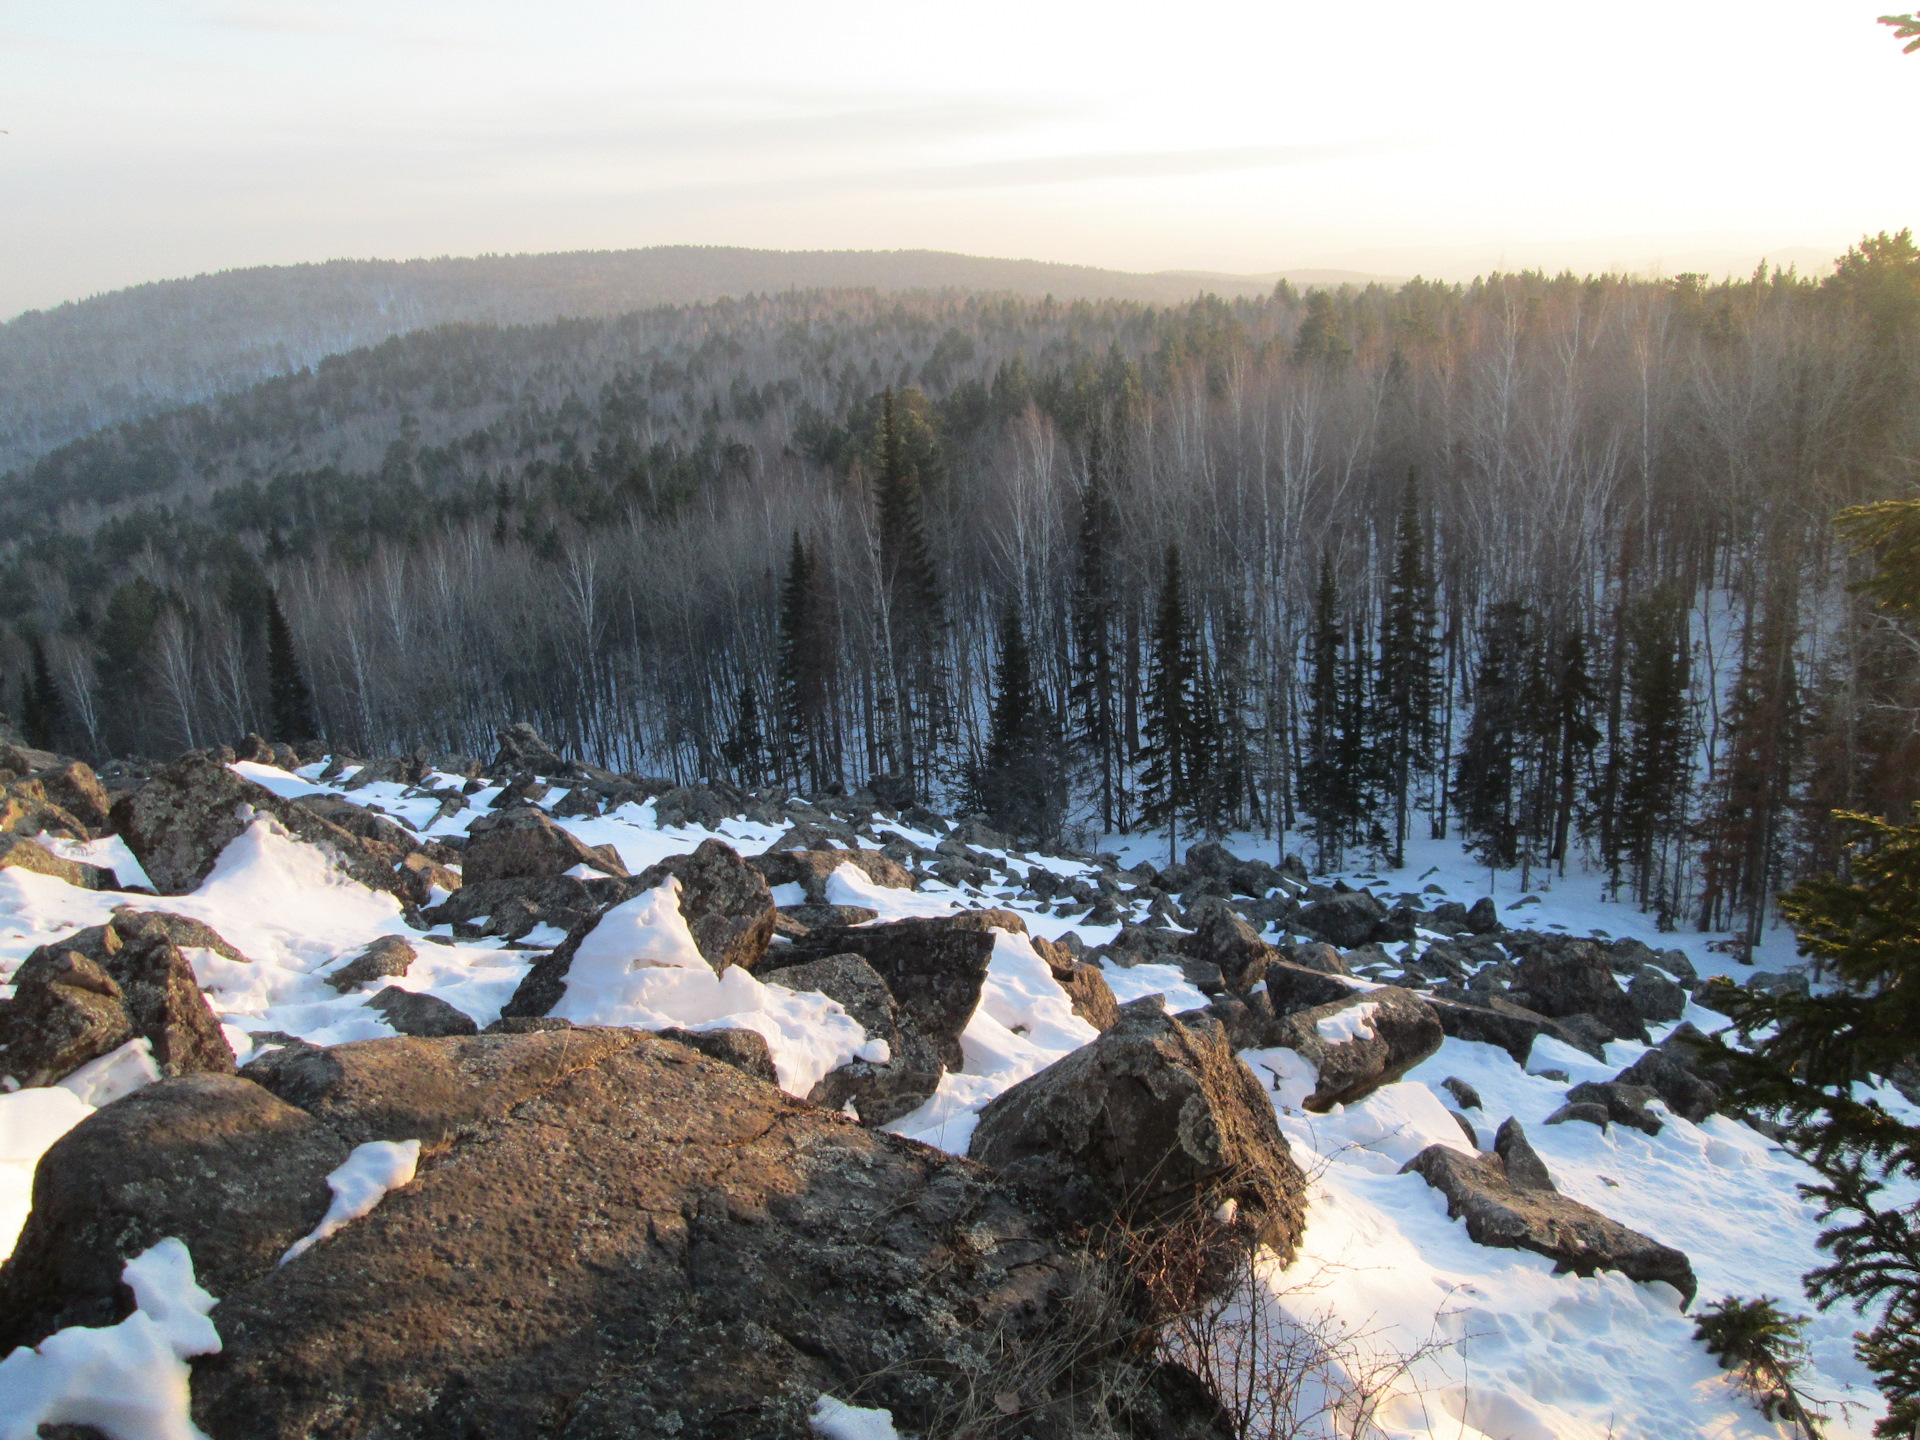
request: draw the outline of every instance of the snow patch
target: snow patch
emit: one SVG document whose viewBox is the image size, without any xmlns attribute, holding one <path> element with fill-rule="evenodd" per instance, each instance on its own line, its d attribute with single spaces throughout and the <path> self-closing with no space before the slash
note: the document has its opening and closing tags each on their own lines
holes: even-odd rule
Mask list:
<svg viewBox="0 0 1920 1440">
<path fill-rule="evenodd" d="M 316 1229 L 289 1247 L 277 1263 L 285 1265 L 354 1220 L 371 1213 L 388 1192 L 411 1183 L 416 1173 L 421 1141 L 414 1139 L 400 1142 L 377 1141 L 360 1144 L 350 1154 L 346 1161 L 326 1177 L 334 1199 Z"/>
<path fill-rule="evenodd" d="M 1370 1002 L 1346 1008 L 1316 1022 L 1316 1030 L 1320 1038 L 1334 1044 L 1353 1040 L 1374 1038 L 1375 1034 L 1372 1018 L 1379 1008 L 1378 1002 Z"/>
<path fill-rule="evenodd" d="M 823 1394 L 811 1411 L 809 1418 L 811 1429 L 824 1440 L 899 1440 L 890 1411 L 885 1409 L 856 1407 Z"/>
</svg>

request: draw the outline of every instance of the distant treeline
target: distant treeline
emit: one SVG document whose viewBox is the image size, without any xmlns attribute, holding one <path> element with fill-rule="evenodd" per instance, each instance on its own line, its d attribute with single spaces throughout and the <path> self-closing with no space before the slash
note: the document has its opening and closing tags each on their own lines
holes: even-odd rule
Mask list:
<svg viewBox="0 0 1920 1440">
<path fill-rule="evenodd" d="M 1394 855 L 1411 835 L 1466 834 L 1497 864 L 1601 863 L 1623 890 L 1672 917 L 1757 927 L 1782 884 L 1838 855 L 1833 809 L 1899 814 L 1920 795 L 1920 648 L 1848 584 L 1865 571 L 1830 522 L 1843 506 L 1912 492 L 1920 437 L 1920 258 L 1906 234 L 1865 241 L 1824 281 L 1775 272 L 1727 283 L 1518 275 L 1177 305 L 809 292 L 527 327 L 453 326 L 402 336 L 210 403 L 102 432 L 49 455 L 0 494 L 12 694 L 71 749 L 158 754 L 269 727 L 268 635 L 276 595 L 326 737 L 349 749 L 484 748 L 502 717 L 528 718 L 573 751 L 622 768 L 820 786 L 891 776 L 901 790 L 958 795 L 1010 826 L 1042 835 L 1071 813 L 1108 827 L 1283 830 L 1326 860 L 1356 849 Z"/>
</svg>

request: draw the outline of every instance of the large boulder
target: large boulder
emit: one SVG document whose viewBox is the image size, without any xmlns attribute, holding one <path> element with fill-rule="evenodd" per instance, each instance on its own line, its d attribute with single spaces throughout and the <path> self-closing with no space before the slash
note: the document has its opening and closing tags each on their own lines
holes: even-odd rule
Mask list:
<svg viewBox="0 0 1920 1440">
<path fill-rule="evenodd" d="M 1316 1068 L 1316 1086 L 1303 1103 L 1308 1111 L 1325 1112 L 1333 1105 L 1351 1103 L 1394 1081 L 1440 1049 L 1444 1036 L 1439 1017 L 1423 999 L 1399 987 L 1381 987 L 1283 1017 L 1273 1027 L 1271 1044 L 1292 1049 Z"/>
<path fill-rule="evenodd" d="M 1643 1235 L 1570 1198 L 1537 1186 L 1547 1172 L 1521 1134 L 1514 1144 L 1518 1127 L 1508 1133 L 1507 1154 L 1473 1156 L 1443 1145 L 1428 1146 L 1402 1169 L 1417 1174 L 1447 1197 L 1449 1218 L 1464 1218 L 1470 1239 L 1483 1246 L 1524 1249 L 1554 1260 L 1558 1271 L 1590 1276 L 1598 1270 L 1616 1270 L 1638 1281 L 1664 1281 L 1679 1290 L 1685 1303 L 1690 1303 L 1698 1286 L 1686 1255 Z M 1509 1164 L 1522 1148 L 1532 1163 Z"/>
<path fill-rule="evenodd" d="M 1032 936 L 1030 942 L 1036 952 L 1048 965 L 1053 978 L 1066 991 L 1073 1012 L 1102 1032 L 1118 1020 L 1118 1003 L 1102 972 L 1097 966 L 1077 957 L 1067 945 Z"/>
<path fill-rule="evenodd" d="M 551 776 L 569 776 L 573 768 L 527 722 L 517 722 L 497 732 L 499 748 L 489 769 L 491 773 L 499 774 L 528 772 Z"/>
<path fill-rule="evenodd" d="M 1598 1059 L 1605 1060 L 1604 1043 L 1585 1032 L 1516 1004 L 1502 995 L 1473 993 L 1450 987 L 1423 996 L 1437 1015 L 1447 1037 L 1495 1045 L 1508 1053 L 1518 1065 L 1526 1065 L 1536 1038 L 1546 1034 Z"/>
<path fill-rule="evenodd" d="M 751 972 L 765 956 L 775 925 L 775 907 L 767 884 L 760 873 L 721 840 L 711 839 L 702 842 L 692 854 L 673 856 L 643 871 L 632 883 L 635 893 L 655 888 L 671 876 L 680 882 L 679 908 L 700 951 L 717 973 L 735 964 Z"/>
<path fill-rule="evenodd" d="M 1388 916 L 1385 906 L 1367 891 L 1350 891 L 1335 894 L 1302 908 L 1293 920 L 1295 926 L 1343 950 L 1354 948 L 1373 940 L 1377 925 Z"/>
<path fill-rule="evenodd" d="M 42 1277 L 23 1339 L 67 1313 L 77 1288 L 64 1274 L 105 1272 L 155 1224 L 185 1241 L 219 1306 L 220 1354 L 195 1361 L 192 1419 L 215 1440 L 280 1440 L 329 1435 L 492 1435 L 577 1440 L 672 1434 L 684 1440 L 808 1440 L 810 1412 L 823 1392 L 889 1410 L 904 1433 L 930 1430 L 956 1394 L 1011 1395 L 1033 1436 L 1225 1436 L 1213 1407 L 1129 1349 L 1138 1322 L 1084 1303 L 1101 1292 L 1096 1259 L 1061 1242 L 1053 1219 L 974 1164 L 812 1107 L 679 1043 L 630 1031 L 568 1030 L 539 1034 L 363 1042 L 356 1058 L 329 1072 L 323 1051 L 296 1059 L 278 1098 L 246 1080 L 226 1080 L 217 1113 L 237 1138 L 230 1165 L 209 1154 L 192 1107 L 162 1131 L 160 1105 L 110 1107 L 75 1129 L 48 1157 L 68 1184 L 60 1208 L 72 1216 L 107 1211 L 92 1169 L 64 1161 L 106 1126 L 149 1174 L 131 1235 L 34 1218 L 9 1270 Z M 276 1259 L 325 1209 L 327 1171 L 361 1138 L 426 1138 L 415 1180 L 287 1265 Z M 1019 1395 L 1007 1369 L 1039 1351 L 1072 1356 L 1047 1394 Z M 241 1228 L 219 1200 L 249 1183 Z M 1119 1394 L 1108 1415 L 1086 1396 Z"/>
<path fill-rule="evenodd" d="M 1264 981 L 1268 964 L 1278 958 L 1275 949 L 1263 942 L 1249 924 L 1218 900 L 1207 900 L 1196 906 L 1194 932 L 1180 943 L 1183 952 L 1190 958 L 1212 964 L 1220 970 L 1225 989 L 1242 995 Z"/>
<path fill-rule="evenodd" d="M 0 791 L 0 833 L 28 836 L 49 835 L 64 839 L 84 840 L 93 837 L 94 828 L 49 798 L 45 787 L 37 780 L 21 780 L 8 783 Z"/>
<path fill-rule="evenodd" d="M 1562 1020 L 1581 1015 L 1593 1015 L 1607 1027 L 1612 1038 L 1646 1039 L 1643 1021 L 1634 1001 L 1617 983 L 1607 956 L 1594 941 L 1541 935 L 1508 940 L 1520 954 L 1511 1000 L 1542 1015 Z"/>
<path fill-rule="evenodd" d="M 933 1046 L 944 1067 L 957 1072 L 964 1064 L 959 1037 L 976 1010 L 994 947 L 996 929 L 1024 933 L 1026 922 L 1013 912 L 991 909 L 848 928 L 817 928 L 782 950 L 797 963 L 840 953 L 859 953 L 885 981 L 907 1023 Z"/>
<path fill-rule="evenodd" d="M 1357 992 L 1360 984 L 1344 975 L 1281 960 L 1268 962 L 1265 972 L 1266 991 L 1273 1009 L 1278 1014 L 1339 1002 Z"/>
<path fill-rule="evenodd" d="M 1303 1231 L 1305 1183 L 1277 1126 L 1272 1104 L 1259 1082 L 1214 1028 L 1186 1026 L 1151 997 L 1122 1007 L 1119 1021 L 1096 1039 L 1006 1091 L 982 1110 L 968 1153 L 1081 1226 L 1167 1224 L 1234 1203 L 1241 1223 L 1287 1259 Z"/>
<path fill-rule="evenodd" d="M 1725 1064 L 1717 1063 L 1706 1055 L 1707 1037 L 1690 1023 L 1680 1025 L 1660 1043 L 1614 1077 L 1618 1083 L 1652 1091 L 1676 1115 L 1698 1125 L 1719 1108 L 1730 1076 Z"/>
<path fill-rule="evenodd" d="M 546 925 L 566 934 L 593 922 L 602 911 L 635 893 L 626 882 L 606 877 L 585 881 L 572 876 L 518 877 L 461 885 L 441 903 L 421 912 L 428 924 L 453 926 L 456 934 L 496 936 L 509 941 L 520 941 L 537 926 Z"/>
<path fill-rule="evenodd" d="M 516 805 L 476 819 L 470 827 L 462 861 L 463 884 L 470 885 L 501 879 L 559 877 L 582 866 L 600 874 L 623 879 L 628 871 L 611 846 L 589 847 L 533 806 Z"/>
<path fill-rule="evenodd" d="M 883 977 L 859 954 L 847 953 L 773 971 L 761 977 L 766 983 L 797 991 L 821 993 L 838 1002 L 864 1028 L 870 1041 L 884 1041 L 888 1051 L 886 1060 L 856 1059 L 824 1076 L 807 1098 L 834 1111 L 850 1104 L 863 1125 L 885 1125 L 918 1107 L 935 1092 L 944 1069 L 935 1047 L 902 1015 Z"/>
<path fill-rule="evenodd" d="M 294 803 L 325 820 L 361 838 L 406 851 L 416 850 L 421 842 L 411 830 L 386 815 L 332 792 L 318 792 L 296 798 Z"/>
<path fill-rule="evenodd" d="M 57 856 L 40 844 L 14 834 L 0 833 L 0 869 L 15 868 L 50 877 L 82 889 L 111 891 L 120 889 L 120 882 L 112 869 Z"/>
<path fill-rule="evenodd" d="M 388 985 L 366 1001 L 367 1007 L 378 1011 L 393 1029 L 401 1035 L 424 1037 L 476 1035 L 479 1027 L 470 1016 L 449 1003 L 428 993 L 412 992 Z"/>
<path fill-rule="evenodd" d="M 830 903 L 826 888 L 828 879 L 843 866 L 852 865 L 874 884 L 883 888 L 914 889 L 915 882 L 910 872 L 888 856 L 876 850 L 856 848 L 852 849 L 772 849 L 745 862 L 758 870 L 769 885 L 800 884 L 808 904 L 821 905 Z"/>
<path fill-rule="evenodd" d="M 32 772 L 31 778 L 39 784 L 47 800 L 96 831 L 108 825 L 111 805 L 110 798 L 94 771 L 81 760 L 64 760 Z"/>
<path fill-rule="evenodd" d="M 243 833 L 259 814 L 271 815 L 288 833 L 321 849 L 339 870 L 370 888 L 392 893 L 401 888 L 390 852 L 372 849 L 367 842 L 202 755 L 188 755 L 162 769 L 137 791 L 121 797 L 112 807 L 112 824 L 162 894 L 190 893 L 208 876 L 226 845 Z"/>
</svg>

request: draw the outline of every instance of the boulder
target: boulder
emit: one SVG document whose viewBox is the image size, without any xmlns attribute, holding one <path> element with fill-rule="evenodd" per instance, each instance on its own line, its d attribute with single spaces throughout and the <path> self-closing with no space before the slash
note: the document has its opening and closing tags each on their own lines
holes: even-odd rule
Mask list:
<svg viewBox="0 0 1920 1440">
<path fill-rule="evenodd" d="M 847 905 L 802 904 L 779 907 L 779 919 L 800 927 L 800 933 L 823 927 L 841 927 L 865 924 L 878 919 L 879 911 L 866 907 Z"/>
<path fill-rule="evenodd" d="M 1271 1041 L 1276 1021 L 1271 1001 L 1266 991 L 1255 991 L 1243 996 L 1224 994 L 1211 999 L 1207 1005 L 1198 1009 L 1181 1012 L 1178 1018 L 1188 1026 L 1217 1025 L 1234 1051 L 1266 1048 Z"/>
<path fill-rule="evenodd" d="M 770 1085 L 777 1085 L 777 1069 L 766 1037 L 751 1029 L 727 1028 L 692 1031 L 676 1027 L 669 1027 L 656 1032 L 660 1038 L 683 1044 L 713 1060 L 728 1065 L 757 1080 Z"/>
<path fill-rule="evenodd" d="M 1276 1015 L 1341 1001 L 1356 993 L 1357 983 L 1340 975 L 1277 960 L 1269 962 L 1265 974 L 1266 992 Z"/>
<path fill-rule="evenodd" d="M 631 884 L 635 894 L 663 885 L 670 875 L 680 883 L 679 908 L 700 951 L 717 973 L 735 964 L 751 972 L 763 959 L 774 931 L 775 909 L 769 889 L 762 876 L 722 840 L 707 839 L 690 855 L 673 856 L 643 871 Z"/>
<path fill-rule="evenodd" d="M 93 838 L 93 829 L 78 817 L 47 798 L 44 788 L 37 780 L 26 780 L 9 783 L 0 794 L 0 832 L 30 837 L 46 835 L 64 839 L 83 840 Z"/>
<path fill-rule="evenodd" d="M 387 986 L 366 1001 L 366 1006 L 379 1012 L 400 1035 L 427 1037 L 474 1035 L 478 1033 L 477 1023 L 463 1011 L 431 994 L 412 992 L 393 986 Z"/>
<path fill-rule="evenodd" d="M 789 946 L 795 964 L 835 954 L 859 953 L 885 981 L 907 1023 L 931 1044 L 946 1069 L 960 1071 L 963 1061 L 959 1036 L 975 1011 L 993 950 L 995 928 L 1024 933 L 1025 922 L 1013 912 L 991 909 L 930 918 L 919 918 L 851 928 L 824 928 L 812 931 Z"/>
<path fill-rule="evenodd" d="M 1491 897 L 1482 896 L 1466 911 L 1465 924 L 1468 931 L 1477 935 L 1489 935 L 1497 933 L 1503 928 L 1497 907 Z"/>
<path fill-rule="evenodd" d="M 261 814 L 272 816 L 290 834 L 321 849 L 338 870 L 370 888 L 392 893 L 400 887 L 390 859 L 370 849 L 361 839 L 201 755 L 188 755 L 162 769 L 137 791 L 119 798 L 111 809 L 112 826 L 132 850 L 156 888 L 165 895 L 192 892 L 208 876 L 223 849 Z"/>
<path fill-rule="evenodd" d="M 1370 892 L 1350 891 L 1333 895 L 1302 908 L 1295 917 L 1294 925 L 1343 950 L 1353 948 L 1373 940 L 1377 925 L 1388 915 L 1385 908 Z"/>
<path fill-rule="evenodd" d="M 476 819 L 470 827 L 462 861 L 462 879 L 467 886 L 500 879 L 560 877 L 580 866 L 610 877 L 625 878 L 628 871 L 611 846 L 589 847 L 532 806 L 516 805 Z"/>
<path fill-rule="evenodd" d="M 1509 943 L 1519 954 L 1512 1001 L 1547 1017 L 1563 1020 L 1576 1015 L 1594 1015 L 1607 1027 L 1607 1038 L 1634 1038 L 1646 1043 L 1645 1027 L 1632 999 L 1619 986 L 1605 955 L 1593 941 L 1548 935 L 1510 938 Z"/>
<path fill-rule="evenodd" d="M 520 877 L 462 885 L 440 904 L 424 911 L 422 916 L 430 925 L 450 924 L 457 932 L 497 936 L 514 942 L 522 939 L 537 925 L 547 925 L 567 934 L 594 921 L 606 907 L 628 897 L 628 883 L 611 879 L 582 880 L 562 875 L 545 877 Z"/>
<path fill-rule="evenodd" d="M 79 952 L 44 946 L 22 963 L 12 977 L 16 995 L 0 1009 L 0 1072 L 26 1088 L 53 1084 L 85 1063 L 109 1053 L 134 1038 L 120 986 L 103 968 Z"/>
<path fill-rule="evenodd" d="M 868 849 L 776 849 L 748 858 L 747 863 L 760 872 L 769 886 L 797 883 L 802 886 L 808 905 L 829 905 L 826 889 L 828 878 L 843 866 L 851 864 L 876 885 L 886 888 L 915 889 L 914 877 L 898 862 L 879 851 Z"/>
<path fill-rule="evenodd" d="M 1685 1303 L 1690 1303 L 1697 1287 L 1688 1257 L 1550 1189 L 1525 1188 L 1521 1178 L 1536 1180 L 1546 1171 L 1522 1164 L 1520 1176 L 1511 1175 L 1501 1154 L 1470 1156 L 1448 1146 L 1432 1145 L 1421 1152 L 1401 1170 L 1417 1174 L 1447 1197 L 1449 1218 L 1463 1218 L 1472 1241 L 1491 1247 L 1524 1249 L 1554 1260 L 1558 1271 L 1590 1276 L 1600 1270 L 1616 1270 L 1637 1281 L 1664 1281 L 1679 1290 Z"/>
<path fill-rule="evenodd" d="M 1483 1109 L 1483 1102 L 1476 1088 L 1467 1082 L 1456 1077 L 1448 1076 L 1441 1081 L 1441 1085 L 1454 1099 L 1462 1109 Z"/>
<path fill-rule="evenodd" d="M 1522 1067 L 1526 1064 L 1535 1039 L 1544 1033 L 1604 1061 L 1604 1047 L 1587 1034 L 1517 1004 L 1500 995 L 1472 993 L 1449 987 L 1423 995 L 1438 1017 L 1446 1036 L 1494 1045 L 1508 1052 Z"/>
<path fill-rule="evenodd" d="M 331 792 L 317 792 L 295 798 L 295 804 L 356 836 L 404 851 L 416 849 L 420 843 L 415 833 L 386 815 Z"/>
<path fill-rule="evenodd" d="M 1262 941 L 1250 925 L 1217 900 L 1209 900 L 1196 907 L 1199 913 L 1189 918 L 1198 921 L 1193 933 L 1180 943 L 1187 957 L 1217 966 L 1227 991 L 1243 994 L 1262 982 L 1269 962 L 1278 958 L 1273 948 Z"/>
<path fill-rule="evenodd" d="M 489 769 L 492 774 L 528 772 L 552 776 L 568 776 L 572 768 L 527 722 L 517 722 L 497 732 L 499 748 Z"/>
<path fill-rule="evenodd" d="M 159 936 L 184 949 L 206 949 L 234 963 L 251 964 L 252 960 L 204 922 L 170 912 L 138 909 L 123 905 L 115 908 L 111 926 L 122 938 Z"/>
<path fill-rule="evenodd" d="M 1660 1023 L 1680 1020 L 1684 1014 L 1689 997 L 1684 987 L 1658 967 L 1647 964 L 1635 972 L 1628 988 L 1628 997 L 1637 1016 L 1645 1023 Z"/>
<path fill-rule="evenodd" d="M 1503 1163 L 1506 1180 L 1514 1189 L 1557 1193 L 1557 1188 L 1545 1163 L 1529 1142 L 1518 1119 L 1510 1116 L 1496 1131 L 1494 1150 Z"/>
<path fill-rule="evenodd" d="M 1719 1108 L 1730 1075 L 1726 1067 L 1705 1058 L 1704 1049 L 1709 1039 L 1691 1024 L 1683 1024 L 1614 1078 L 1619 1084 L 1652 1090 L 1672 1112 L 1698 1125 Z"/>
<path fill-rule="evenodd" d="M 66 1133 L 44 1154 L 34 1175 L 33 1207 L 9 1261 L 0 1270 L 0 1350 L 35 1344 L 63 1325 L 113 1325 L 133 1308 L 119 1275 L 125 1262 L 168 1235 L 188 1239 L 198 1282 L 218 1297 L 273 1269 L 284 1249 L 316 1226 L 331 1199 L 324 1178 L 346 1159 L 350 1146 L 328 1127 L 248 1081 L 230 1075 L 197 1074 L 159 1081 L 106 1106 Z"/>
<path fill-rule="evenodd" d="M 326 977 L 326 983 L 342 994 L 379 979 L 406 975 L 418 954 L 407 941 L 395 935 L 384 935 L 374 940 L 343 966 Z"/>
<path fill-rule="evenodd" d="M 406 854 L 396 869 L 401 899 L 416 908 L 432 905 L 436 890 L 449 894 L 462 888 L 462 876 L 422 852 Z"/>
<path fill-rule="evenodd" d="M 57 856 L 38 843 L 14 834 L 0 833 L 0 869 L 15 868 L 54 878 L 81 889 L 110 891 L 120 889 L 120 882 L 112 869 Z"/>
<path fill-rule="evenodd" d="M 1593 1121 L 1592 1111 L 1597 1109 L 1603 1112 L 1607 1120 L 1627 1125 L 1649 1135 L 1658 1135 L 1663 1127 L 1662 1121 L 1647 1110 L 1647 1103 L 1658 1097 L 1652 1089 L 1615 1080 L 1603 1082 L 1584 1082 L 1570 1088 L 1566 1097 L 1566 1104 L 1547 1119 L 1546 1124 L 1556 1124 L 1571 1120 Z"/>
<path fill-rule="evenodd" d="M 1323 1112 L 1335 1104 L 1353 1103 L 1400 1076 L 1439 1050 L 1444 1036 L 1439 1018 L 1421 998 L 1398 987 L 1381 987 L 1286 1016 L 1276 1022 L 1269 1044 L 1292 1049 L 1316 1068 L 1317 1083 L 1303 1103 L 1308 1111 Z"/>
<path fill-rule="evenodd" d="M 306 1110 L 239 1079 L 198 1111 L 170 1093 L 181 1117 L 127 1101 L 85 1121 L 60 1144 L 76 1150 L 117 1113 L 118 1155 L 143 1162 L 144 1193 L 127 1218 L 183 1239 L 219 1305 L 222 1351 L 194 1363 L 192 1419 L 217 1440 L 281 1440 L 330 1435 L 501 1435 L 556 1440 L 672 1435 L 687 1440 L 808 1440 L 808 1414 L 822 1392 L 889 1409 L 905 1434 L 929 1431 L 955 1393 L 1012 1393 L 1000 1365 L 1037 1352 L 1073 1356 L 1049 1390 L 1042 1435 L 1225 1437 L 1216 1410 L 1126 1344 L 1138 1327 L 1126 1313 L 1088 1314 L 1100 1261 L 1058 1239 L 1056 1221 L 972 1162 L 853 1124 L 664 1037 L 592 1029 L 460 1039 L 361 1041 L 361 1056 L 328 1080 L 323 1051 L 307 1056 Z M 317 1221 L 346 1143 L 393 1127 L 427 1140 L 415 1180 L 286 1266 L 277 1256 Z M 81 1307 L 67 1272 L 117 1274 L 122 1236 L 106 1224 L 60 1230 L 35 1218 L 10 1269 L 43 1277 L 25 1339 Z M 112 1148 L 99 1168 L 59 1164 L 73 1191 L 59 1208 L 68 1217 L 108 1212 Z M 230 1155 L 206 1145 L 200 1132 L 226 1120 Z M 1103 1417 L 1092 1395 L 1139 1396 Z"/>
<path fill-rule="evenodd" d="M 1192 1027 L 1165 1013 L 1156 997 L 1122 1006 L 1118 1022 L 1098 1038 L 999 1095 L 981 1112 L 968 1153 L 1078 1225 L 1176 1223 L 1199 1210 L 1212 1213 L 1231 1199 L 1248 1231 L 1289 1261 L 1304 1227 L 1305 1182 L 1278 1129 L 1273 1107 L 1259 1082 L 1212 1027 Z"/>
<path fill-rule="evenodd" d="M 1053 978 L 1066 991 L 1074 1013 L 1101 1031 L 1108 1029 L 1118 1019 L 1118 1003 L 1098 966 L 1078 958 L 1066 944 L 1032 936 L 1030 942 L 1041 958 L 1047 962 Z"/>
<path fill-rule="evenodd" d="M 712 830 L 740 809 L 737 802 L 713 786 L 699 785 L 671 788 L 655 798 L 655 821 L 662 828 L 696 827 Z"/>
<path fill-rule="evenodd" d="M 31 778 L 41 786 L 47 800 L 96 831 L 105 827 L 109 820 L 111 801 L 106 790 L 90 766 L 78 760 L 66 760 L 34 771 Z"/>
<path fill-rule="evenodd" d="M 885 1125 L 918 1107 L 935 1092 L 944 1067 L 934 1046 L 909 1023 L 905 1023 L 885 981 L 862 956 L 847 953 L 777 970 L 762 977 L 768 985 L 823 994 L 836 1001 L 862 1026 L 870 1040 L 884 1041 L 889 1049 L 886 1062 L 856 1060 L 825 1075 L 808 1097 L 814 1103 L 836 1111 L 850 1104 L 863 1125 Z"/>
</svg>

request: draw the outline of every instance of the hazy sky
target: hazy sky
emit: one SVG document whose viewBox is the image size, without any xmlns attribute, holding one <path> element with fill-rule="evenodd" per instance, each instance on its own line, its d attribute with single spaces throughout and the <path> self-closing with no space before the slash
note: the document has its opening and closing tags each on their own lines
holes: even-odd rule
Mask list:
<svg viewBox="0 0 1920 1440">
<path fill-rule="evenodd" d="M 1310 266 L 1461 276 L 1492 266 L 1723 268 L 1765 255 L 1829 256 L 1866 231 L 1920 223 L 1920 167 L 1913 159 L 1920 67 L 1873 18 L 1897 0 L 1547 4 L 1514 0 L 1197 0 L 1154 6 L 989 0 L 961 4 L 524 0 L 0 0 L 0 257 L 0 316 L 151 279 L 265 262 L 702 243 L 788 248 L 933 248 L 1114 266 L 1263 272 Z"/>
</svg>

